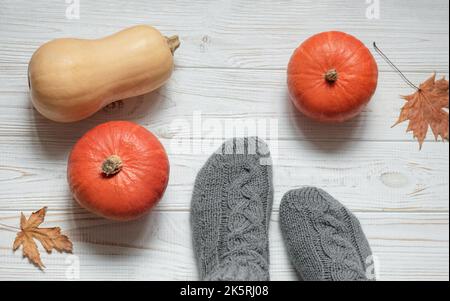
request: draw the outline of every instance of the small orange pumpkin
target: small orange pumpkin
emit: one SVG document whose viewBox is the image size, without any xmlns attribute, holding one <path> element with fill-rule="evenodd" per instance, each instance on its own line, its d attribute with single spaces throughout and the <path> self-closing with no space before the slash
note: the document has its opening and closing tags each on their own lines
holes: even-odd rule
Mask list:
<svg viewBox="0 0 450 301">
<path fill-rule="evenodd" d="M 375 59 L 367 47 L 358 39 L 348 34 L 341 32 L 325 32 L 316 35 L 305 41 L 294 53 L 288 67 L 288 86 L 291 99 L 298 110 L 310 118 L 323 122 L 341 122 L 351 119 L 360 113 L 371 99 L 376 90 L 378 79 L 378 69 Z"/>
<path fill-rule="evenodd" d="M 154 135 L 144 128 L 134 123 L 122 121 L 104 123 L 87 132 L 75 145 L 69 157 L 67 174 L 71 191 L 76 201 L 83 207 L 96 214 L 109 219 L 123 221 L 133 220 L 139 218 L 153 208 L 162 197 L 168 184 L 169 176 L 169 163 L 167 155 L 162 145 Z"/>
</svg>

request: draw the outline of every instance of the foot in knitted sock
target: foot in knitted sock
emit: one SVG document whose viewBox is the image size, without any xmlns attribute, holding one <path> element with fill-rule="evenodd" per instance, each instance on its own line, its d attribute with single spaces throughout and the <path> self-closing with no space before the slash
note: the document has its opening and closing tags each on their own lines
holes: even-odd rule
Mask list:
<svg viewBox="0 0 450 301">
<path fill-rule="evenodd" d="M 272 180 L 272 172 L 268 147 L 263 141 L 257 138 L 244 138 L 227 141 L 208 161 L 199 173 L 197 177 L 193 193 L 191 218 L 193 233 L 194 247 L 199 267 L 200 276 L 202 280 L 225 281 L 269 281 L 269 258 L 268 227 L 272 206 L 273 195 Z"/>
<path fill-rule="evenodd" d="M 305 188 L 288 192 L 283 198 L 280 209 L 280 215 L 281 227 L 291 261 L 302 279 L 308 281 L 362 281 L 369 280 L 366 272 L 371 267 L 371 249 L 358 220 L 352 213 L 336 200 L 324 191 L 316 188 Z"/>
</svg>

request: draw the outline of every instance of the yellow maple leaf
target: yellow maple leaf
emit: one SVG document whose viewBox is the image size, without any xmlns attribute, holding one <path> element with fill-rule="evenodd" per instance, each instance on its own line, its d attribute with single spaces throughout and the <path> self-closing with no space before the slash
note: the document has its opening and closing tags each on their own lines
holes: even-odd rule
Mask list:
<svg viewBox="0 0 450 301">
<path fill-rule="evenodd" d="M 422 84 L 414 94 L 401 97 L 407 101 L 401 112 L 400 117 L 394 126 L 408 120 L 410 121 L 406 132 L 413 132 L 414 138 L 418 139 L 421 149 L 426 138 L 429 129 L 430 127 L 437 141 L 439 137 L 446 140 L 449 140 L 449 113 L 443 109 L 449 109 L 449 82 L 444 78 L 436 81 L 436 73 Z"/>
<path fill-rule="evenodd" d="M 34 239 L 39 241 L 47 252 L 51 253 L 53 249 L 57 250 L 59 252 L 64 252 L 71 253 L 73 248 L 73 244 L 67 236 L 61 234 L 61 230 L 59 227 L 51 228 L 38 228 L 44 221 L 47 209 L 46 206 L 40 210 L 31 214 L 28 220 L 21 212 L 20 226 L 21 230 L 17 235 L 13 245 L 13 250 L 16 251 L 22 245 L 23 256 L 28 258 L 35 265 L 42 269 L 45 267 L 41 260 L 40 253 Z"/>
</svg>

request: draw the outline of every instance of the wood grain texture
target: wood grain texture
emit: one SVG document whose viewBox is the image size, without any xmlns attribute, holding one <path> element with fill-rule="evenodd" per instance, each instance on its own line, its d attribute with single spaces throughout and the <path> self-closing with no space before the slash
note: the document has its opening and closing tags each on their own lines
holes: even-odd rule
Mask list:
<svg viewBox="0 0 450 301">
<path fill-rule="evenodd" d="M 80 20 L 67 20 L 65 16 L 66 5 L 64 1 L 47 2 L 23 0 L 3 0 L 0 7 L 0 66 L 4 68 L 18 63 L 27 64 L 32 53 L 39 45 L 53 38 L 69 36 L 95 38 L 109 34 L 131 25 L 143 23 L 151 24 L 168 34 L 179 33 L 182 39 L 183 46 L 177 54 L 177 65 L 185 67 L 255 68 L 262 69 L 284 69 L 295 47 L 312 34 L 332 29 L 346 31 L 357 36 L 369 46 L 375 40 L 404 71 L 433 71 L 448 72 L 448 29 L 449 5 L 447 0 L 434 0 L 430 3 L 424 0 L 407 0 L 381 1 L 379 21 L 366 18 L 367 3 L 360 0 L 317 1 L 265 0 L 250 1 L 230 0 L 181 0 L 159 1 L 134 0 L 118 4 L 107 0 L 91 1 L 81 1 Z M 381 71 L 392 70 L 380 60 Z"/>
<path fill-rule="evenodd" d="M 427 146 L 426 151 L 418 152 L 416 143 L 354 142 L 346 143 L 285 141 L 269 141 L 274 160 L 275 211 L 284 193 L 304 185 L 319 186 L 329 191 L 354 211 L 448 212 L 449 155 L 445 151 L 449 147 L 444 144 L 432 143 Z M 73 142 L 59 142 L 57 138 L 52 142 L 41 143 L 38 139 L 25 139 L 14 142 L 0 138 L 2 146 L 2 156 L 0 160 L 0 182 L 3 188 L 0 192 L 0 210 L 31 210 L 46 205 L 54 209 L 63 209 L 67 207 L 77 207 L 68 190 L 66 179 L 66 160 Z M 171 176 L 168 189 L 157 210 L 189 210 L 192 191 L 196 175 L 211 153 L 215 151 L 222 142 L 221 140 L 185 140 L 188 151 L 195 150 L 201 151 L 187 154 L 174 140 L 161 140 L 168 152 L 171 166 Z"/>
<path fill-rule="evenodd" d="M 24 138 L 39 135 L 42 142 L 66 139 L 71 141 L 86 130 L 97 124 L 114 119 L 123 119 L 137 122 L 147 127 L 161 137 L 169 139 L 178 137 L 187 138 L 203 137 L 220 138 L 225 136 L 228 127 L 247 128 L 251 131 L 253 124 L 259 132 L 254 134 L 265 135 L 272 139 L 289 140 L 332 141 L 413 141 L 412 133 L 405 133 L 408 123 L 406 122 L 394 128 L 390 128 L 398 119 L 401 108 L 405 103 L 399 96 L 414 93 L 395 73 L 381 73 L 379 87 L 372 101 L 360 116 L 343 124 L 333 125 L 323 125 L 296 114 L 289 99 L 286 84 L 286 73 L 282 71 L 240 70 L 192 69 L 177 69 L 169 83 L 158 91 L 150 94 L 121 102 L 102 111 L 87 120 L 66 126 L 51 122 L 35 112 L 29 100 L 26 73 L 26 66 L 19 66 L 5 74 L 0 73 L 2 84 L 0 88 L 0 136 L 14 138 L 18 135 Z M 432 74 L 410 73 L 411 81 L 421 83 Z M 192 133 L 196 127 L 194 117 L 199 116 L 200 132 Z M 430 130 L 427 141 L 435 141 Z M 210 124 L 218 122 L 222 125 L 216 128 Z M 263 122 L 267 129 L 262 126 L 255 126 L 259 122 Z M 277 128 L 270 127 L 275 120 Z M 276 131 L 270 134 L 271 128 Z"/>
<path fill-rule="evenodd" d="M 362 0 L 293 1 L 289 0 L 185 0 L 81 1 L 81 20 L 65 19 L 66 1 L 1 0 L 0 8 L 0 280 L 65 280 L 70 263 L 79 260 L 82 280 L 194 280 L 198 278 L 192 248 L 189 221 L 190 198 L 196 174 L 208 157 L 227 137 L 258 134 L 269 141 L 274 158 L 275 205 L 271 223 L 271 272 L 273 280 L 298 280 L 286 254 L 278 223 L 278 203 L 286 191 L 306 185 L 323 187 L 356 213 L 361 220 L 378 261 L 378 272 L 380 280 L 449 280 L 449 233 L 449 145 L 435 141 L 430 134 L 422 152 L 409 134 L 405 134 L 406 123 L 391 129 L 403 104 L 400 95 L 412 93 L 398 76 L 375 54 L 381 70 L 379 87 L 373 100 L 360 117 L 344 124 L 329 126 L 318 124 L 292 113 L 286 90 L 286 65 L 294 49 L 311 34 L 332 29 L 346 31 L 355 35 L 368 45 L 375 41 L 415 84 L 421 82 L 433 73 L 448 75 L 449 34 L 448 30 L 449 4 L 447 0 L 405 0 L 381 1 L 380 20 L 366 19 L 366 2 Z M 27 81 L 27 64 L 33 52 L 44 42 L 61 37 L 99 38 L 133 24 L 152 24 L 168 35 L 179 33 L 183 46 L 176 52 L 176 71 L 167 85 L 154 93 L 113 104 L 85 121 L 68 125 L 52 123 L 36 113 L 29 101 Z M 157 134 L 169 153 L 172 170 L 169 188 L 164 198 L 150 216 L 135 222 L 123 224 L 112 223 L 86 213 L 71 198 L 66 181 L 66 161 L 71 147 L 87 130 L 103 122 L 119 119 L 137 122 Z M 48 226 L 61 226 L 75 241 L 75 258 L 57 254 L 43 256 L 48 268 L 43 274 L 10 250 L 20 211 L 30 212 L 49 205 Z"/>
<path fill-rule="evenodd" d="M 108 222 L 79 210 L 61 212 L 50 211 L 45 225 L 51 226 L 56 225 L 61 226 L 74 242 L 74 250 L 80 265 L 80 279 L 85 280 L 107 279 L 112 280 L 122 279 L 151 280 L 198 280 L 190 234 L 189 212 L 156 212 L 141 220 L 124 224 Z M 375 215 L 368 213 L 358 214 L 374 253 L 379 280 L 448 280 L 448 244 L 448 214 L 414 214 L 382 213 Z M 43 260 L 48 268 L 44 273 L 26 263 L 26 259 L 22 259 L 20 251 L 15 254 L 9 249 L 16 233 L 10 231 L 0 236 L 0 279 L 66 279 L 66 273 L 73 262 L 72 258 L 65 254 L 43 255 Z M 299 280 L 289 261 L 279 228 L 279 214 L 274 213 L 271 220 L 270 233 L 271 276 L 273 280 Z M 10 212 L 0 211 L 0 223 L 14 226 L 18 225 L 18 215 Z"/>
</svg>

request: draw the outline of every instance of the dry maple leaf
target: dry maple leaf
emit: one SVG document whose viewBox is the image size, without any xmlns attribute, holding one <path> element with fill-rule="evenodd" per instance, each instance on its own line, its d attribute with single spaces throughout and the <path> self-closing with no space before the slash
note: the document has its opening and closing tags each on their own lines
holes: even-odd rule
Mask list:
<svg viewBox="0 0 450 301">
<path fill-rule="evenodd" d="M 59 227 L 51 228 L 38 228 L 44 221 L 47 209 L 46 206 L 40 210 L 31 214 L 28 220 L 22 212 L 21 215 L 20 225 L 21 231 L 17 235 L 13 245 L 13 250 L 16 251 L 21 245 L 23 248 L 23 256 L 28 258 L 35 265 L 42 269 L 45 267 L 42 262 L 40 257 L 40 253 L 34 239 L 39 241 L 47 252 L 51 253 L 53 249 L 57 250 L 59 252 L 64 252 L 71 253 L 73 247 L 72 243 L 67 236 L 61 234 L 61 230 Z"/>
<path fill-rule="evenodd" d="M 400 117 L 393 127 L 408 120 L 410 121 L 406 132 L 413 132 L 414 138 L 417 138 L 421 150 L 430 127 L 437 141 L 440 137 L 444 140 L 449 140 L 449 83 L 444 77 L 436 82 L 436 73 L 418 87 L 407 78 L 400 70 L 378 47 L 374 41 L 373 45 L 375 49 L 381 56 L 393 69 L 397 71 L 404 81 L 411 87 L 417 91 L 414 94 L 402 97 L 407 102 L 401 111 Z"/>
<path fill-rule="evenodd" d="M 449 82 L 444 78 L 436 81 L 436 73 L 432 77 L 420 85 L 419 89 L 412 95 L 401 97 L 407 101 L 401 112 L 400 117 L 394 126 L 408 120 L 410 121 L 406 132 L 413 132 L 414 138 L 418 139 L 421 149 L 430 127 L 437 141 L 439 137 L 445 140 L 449 140 L 449 113 L 443 109 L 449 109 Z"/>
</svg>

